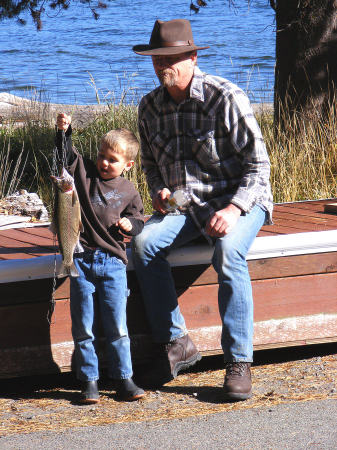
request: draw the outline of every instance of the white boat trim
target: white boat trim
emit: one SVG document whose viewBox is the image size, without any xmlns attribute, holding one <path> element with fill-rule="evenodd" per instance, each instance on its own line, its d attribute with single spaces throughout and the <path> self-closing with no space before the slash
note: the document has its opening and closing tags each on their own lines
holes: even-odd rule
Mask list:
<svg viewBox="0 0 337 450">
<path fill-rule="evenodd" d="M 31 222 L 32 218 L 29 216 L 15 216 L 13 215 L 9 216 L 1 215 L 0 213 L 0 231 L 11 229 L 31 228 L 36 227 L 45 227 L 50 225 L 50 222 L 45 221 L 43 222 Z"/>
<path fill-rule="evenodd" d="M 322 231 L 282 235 L 257 237 L 248 253 L 247 260 L 251 260 L 310 254 L 324 253 L 337 251 L 337 230 Z M 57 254 L 25 259 L 21 259 L 0 261 L 0 283 L 6 283 L 41 279 L 52 278 L 57 271 L 61 263 L 61 255 Z M 168 258 L 172 267 L 193 265 L 210 264 L 213 252 L 213 248 L 206 244 L 188 245 L 172 251 Z M 128 270 L 134 270 L 129 248 L 127 252 L 129 257 Z"/>
</svg>

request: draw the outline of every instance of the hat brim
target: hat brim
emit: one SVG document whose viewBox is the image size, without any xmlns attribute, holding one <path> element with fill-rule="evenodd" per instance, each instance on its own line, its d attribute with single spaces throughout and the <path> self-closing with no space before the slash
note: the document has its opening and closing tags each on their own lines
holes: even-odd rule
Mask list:
<svg viewBox="0 0 337 450">
<path fill-rule="evenodd" d="M 197 50 L 209 49 L 209 46 L 201 47 L 194 45 L 181 46 L 177 46 L 157 48 L 152 48 L 148 45 L 135 45 L 132 49 L 136 54 L 148 56 L 153 56 L 157 55 L 160 56 L 171 55 L 175 55 L 190 52 Z"/>
</svg>

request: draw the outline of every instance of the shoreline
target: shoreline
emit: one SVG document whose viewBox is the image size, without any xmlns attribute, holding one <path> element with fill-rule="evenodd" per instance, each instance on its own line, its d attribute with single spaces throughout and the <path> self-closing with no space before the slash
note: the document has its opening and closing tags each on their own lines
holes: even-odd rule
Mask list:
<svg viewBox="0 0 337 450">
<path fill-rule="evenodd" d="M 40 102 L 33 99 L 28 99 L 4 92 L 0 92 L 0 127 L 9 122 L 14 122 L 17 126 L 29 120 L 36 121 L 43 119 L 54 123 L 56 114 L 61 111 L 72 115 L 74 127 L 82 127 L 87 125 L 99 116 L 108 112 L 112 108 L 107 104 L 91 104 L 83 105 L 73 104 L 75 105 Z M 261 114 L 273 112 L 273 103 L 252 103 L 254 113 Z"/>
<path fill-rule="evenodd" d="M 32 99 L 28 99 L 4 92 L 0 92 L 0 126 L 10 122 L 18 126 L 28 120 L 31 121 L 38 121 L 42 119 L 50 123 L 54 123 L 56 114 L 62 112 L 72 115 L 74 126 L 85 126 L 101 115 L 108 112 L 110 108 L 107 104 L 79 105 L 61 104 L 42 102 Z"/>
</svg>

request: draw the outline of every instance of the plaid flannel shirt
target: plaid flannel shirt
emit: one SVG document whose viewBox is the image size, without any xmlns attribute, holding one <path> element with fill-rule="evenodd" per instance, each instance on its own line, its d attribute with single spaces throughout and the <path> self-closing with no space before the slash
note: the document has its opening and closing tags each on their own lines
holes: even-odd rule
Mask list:
<svg viewBox="0 0 337 450">
<path fill-rule="evenodd" d="M 270 163 L 261 132 L 255 118 L 249 101 L 245 93 L 237 86 L 225 79 L 203 73 L 196 65 L 188 99 L 177 105 L 161 85 L 142 98 L 139 107 L 139 129 L 141 141 L 141 154 L 142 164 L 152 196 L 165 187 L 173 192 L 178 189 L 186 189 L 192 198 L 188 211 L 202 230 L 206 222 L 213 213 L 231 203 L 239 207 L 244 213 L 248 213 L 254 205 L 258 204 L 269 213 L 267 223 L 271 223 L 273 203 L 269 180 L 270 174 Z"/>
</svg>

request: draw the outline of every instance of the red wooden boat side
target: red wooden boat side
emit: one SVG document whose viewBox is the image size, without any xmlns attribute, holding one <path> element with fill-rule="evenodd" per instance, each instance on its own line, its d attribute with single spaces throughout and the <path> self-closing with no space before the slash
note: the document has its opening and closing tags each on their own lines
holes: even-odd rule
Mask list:
<svg viewBox="0 0 337 450">
<path fill-rule="evenodd" d="M 254 349 L 258 349 L 320 342 L 337 341 L 337 304 L 336 297 L 337 275 L 337 250 L 310 254 L 301 254 L 253 259 L 248 262 L 253 287 L 255 311 L 254 316 Z M 37 280 L 0 283 L 0 356 L 1 360 L 0 377 L 67 370 L 71 369 L 73 349 L 69 309 L 69 279 L 58 279 L 55 286 L 52 278 Z M 177 266 L 172 269 L 179 297 L 179 302 L 191 335 L 204 354 L 220 351 L 221 326 L 217 307 L 217 275 L 209 263 L 184 266 Z M 337 215 L 323 213 L 326 201 L 303 202 L 275 205 L 274 225 L 264 226 L 258 235 L 263 237 L 319 231 L 337 230 Z M 48 255 L 54 255 L 57 249 L 55 238 L 46 226 L 42 227 L 0 230 L 0 271 L 2 261 L 35 258 Z M 131 292 L 128 303 L 128 323 L 132 346 L 132 352 L 135 363 L 142 361 L 150 355 L 152 348 L 144 310 L 134 271 L 128 271 L 128 281 Z"/>
<path fill-rule="evenodd" d="M 337 229 L 337 215 L 324 213 L 324 204 L 333 202 L 337 200 L 320 200 L 316 201 L 288 203 L 275 205 L 274 210 L 274 225 L 263 226 L 258 236 L 299 233 L 313 231 L 321 231 L 333 229 Z M 35 257 L 54 253 L 57 246 L 57 241 L 47 226 L 15 229 L 0 229 L 0 260 L 13 259 L 22 259 Z"/>
</svg>

